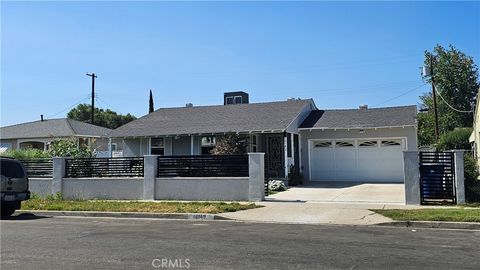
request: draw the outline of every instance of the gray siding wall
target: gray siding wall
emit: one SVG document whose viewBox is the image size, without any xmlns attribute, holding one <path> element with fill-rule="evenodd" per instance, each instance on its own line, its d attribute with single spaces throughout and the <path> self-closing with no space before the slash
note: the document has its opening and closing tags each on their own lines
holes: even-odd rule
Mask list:
<svg viewBox="0 0 480 270">
<path fill-rule="evenodd" d="M 13 150 L 17 148 L 17 140 L 15 139 L 2 139 L 1 141 L 0 139 L 0 143 L 5 144 L 3 143 L 8 144 L 12 145 L 11 146 L 10 150 Z"/>
<path fill-rule="evenodd" d="M 193 155 L 201 155 L 201 137 L 199 136 L 193 136 Z"/>
<path fill-rule="evenodd" d="M 148 153 L 148 139 L 146 138 L 139 138 L 135 139 L 124 139 L 123 144 L 123 155 L 126 157 L 140 156 L 147 155 Z"/>
<path fill-rule="evenodd" d="M 417 150 L 417 133 L 415 127 L 406 127 L 404 128 L 389 128 L 369 129 L 365 129 L 364 133 L 360 133 L 359 129 L 343 130 L 304 130 L 300 130 L 300 137 L 301 150 L 300 155 L 301 159 L 302 171 L 305 181 L 308 181 L 309 177 L 309 164 L 308 153 L 309 151 L 308 140 L 313 139 L 337 139 L 360 138 L 407 138 L 407 151 L 413 151 Z"/>
<path fill-rule="evenodd" d="M 172 154 L 175 155 L 190 155 L 191 153 L 191 137 L 189 136 L 182 136 L 175 138 L 174 136 L 172 143 L 173 150 Z"/>
<path fill-rule="evenodd" d="M 108 151 L 108 145 L 109 139 L 107 138 L 91 138 L 92 145 L 91 146 L 92 150 L 94 149 L 97 151 Z"/>
<path fill-rule="evenodd" d="M 172 148 L 172 144 L 173 138 L 171 137 L 165 137 L 164 141 L 165 145 L 165 152 L 164 150 L 165 155 L 172 155 L 173 153 Z"/>
</svg>

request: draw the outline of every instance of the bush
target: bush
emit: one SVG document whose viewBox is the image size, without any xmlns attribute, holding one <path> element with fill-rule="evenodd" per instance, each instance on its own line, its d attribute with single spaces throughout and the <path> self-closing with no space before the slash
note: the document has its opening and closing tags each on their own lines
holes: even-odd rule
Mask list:
<svg viewBox="0 0 480 270">
<path fill-rule="evenodd" d="M 8 150 L 2 154 L 2 155 L 10 157 L 21 160 L 28 160 L 44 158 L 49 158 L 51 157 L 50 153 L 37 149 L 17 149 L 13 150 Z"/>
<path fill-rule="evenodd" d="M 301 185 L 303 182 L 303 176 L 299 171 L 294 165 L 290 165 L 288 176 L 288 185 L 291 186 Z"/>
<path fill-rule="evenodd" d="M 465 181 L 477 181 L 480 174 L 479 173 L 477 164 L 475 159 L 470 155 L 466 154 L 464 158 L 464 175 Z"/>
<path fill-rule="evenodd" d="M 51 156 L 56 157 L 66 157 L 81 158 L 90 157 L 93 155 L 92 154 L 91 150 L 87 147 L 83 145 L 77 146 L 77 142 L 74 140 L 55 140 L 50 144 L 50 148 L 49 152 Z"/>
<path fill-rule="evenodd" d="M 268 187 L 269 191 L 285 191 L 286 189 L 286 187 L 283 181 L 281 180 L 271 180 L 270 182 L 269 180 Z"/>
<path fill-rule="evenodd" d="M 471 145 L 469 141 L 469 138 L 472 132 L 472 128 L 457 128 L 453 130 L 441 135 L 439 138 L 437 146 L 437 150 L 441 151 L 459 149 L 467 149 L 467 150 L 471 149 Z"/>
<path fill-rule="evenodd" d="M 211 151 L 211 154 L 216 155 L 242 155 L 246 153 L 246 140 L 239 135 L 235 133 L 227 133 L 222 137 L 217 140 L 216 145 Z"/>
<path fill-rule="evenodd" d="M 464 167 L 465 189 L 465 194 L 467 202 L 480 202 L 480 180 L 478 180 L 479 175 L 480 175 L 476 161 L 471 154 L 466 154 L 464 160 Z"/>
</svg>

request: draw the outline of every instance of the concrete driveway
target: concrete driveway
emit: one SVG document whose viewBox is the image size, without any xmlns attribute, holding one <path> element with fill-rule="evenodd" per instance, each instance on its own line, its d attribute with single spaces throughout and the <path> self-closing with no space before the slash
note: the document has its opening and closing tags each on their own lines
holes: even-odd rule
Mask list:
<svg viewBox="0 0 480 270">
<path fill-rule="evenodd" d="M 286 191 L 275 194 L 267 197 L 266 201 L 258 203 L 265 207 L 243 211 L 221 214 L 222 216 L 242 221 L 265 222 L 295 223 L 308 224 L 335 224 L 368 225 L 391 221 L 390 219 L 370 211 L 369 209 L 396 208 L 416 208 L 404 205 L 404 184 L 378 183 L 320 182 L 302 186 L 293 187 Z"/>
<path fill-rule="evenodd" d="M 267 201 L 279 201 L 292 202 L 296 201 L 309 202 L 351 203 L 367 203 L 396 204 L 403 205 L 405 201 L 404 183 L 370 183 L 348 182 L 314 182 L 307 185 L 293 187 L 286 191 L 271 195 L 267 197 Z"/>
</svg>

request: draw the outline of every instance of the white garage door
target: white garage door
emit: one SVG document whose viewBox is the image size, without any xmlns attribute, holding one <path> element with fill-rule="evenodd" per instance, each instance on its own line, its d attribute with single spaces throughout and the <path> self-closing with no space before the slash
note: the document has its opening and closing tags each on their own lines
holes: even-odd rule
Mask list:
<svg viewBox="0 0 480 270">
<path fill-rule="evenodd" d="M 386 138 L 384 139 L 360 139 L 338 140 L 320 140 L 310 141 L 310 173 L 312 181 L 345 180 L 343 181 L 371 181 L 394 182 L 403 182 L 403 155 L 402 153 L 405 149 L 405 139 L 394 139 Z"/>
</svg>

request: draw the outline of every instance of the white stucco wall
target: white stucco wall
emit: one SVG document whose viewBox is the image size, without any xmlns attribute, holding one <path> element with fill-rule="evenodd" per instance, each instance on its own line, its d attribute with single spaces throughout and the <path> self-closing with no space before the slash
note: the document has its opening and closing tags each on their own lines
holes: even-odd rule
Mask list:
<svg viewBox="0 0 480 270">
<path fill-rule="evenodd" d="M 46 197 L 46 196 L 51 194 L 52 192 L 52 179 L 50 178 L 29 178 L 29 191 L 38 195 L 42 197 Z"/>
<path fill-rule="evenodd" d="M 301 142 L 300 140 L 301 148 L 300 156 L 301 158 L 301 169 L 304 176 L 304 181 L 308 181 L 309 177 L 309 159 L 308 155 L 309 149 L 308 141 L 312 139 L 351 139 L 355 138 L 366 139 L 393 138 L 406 138 L 406 143 L 407 151 L 413 151 L 417 150 L 417 135 L 415 127 L 401 127 L 397 128 L 388 128 L 364 129 L 362 134 L 359 129 L 352 129 L 348 130 L 342 129 L 335 130 L 331 129 L 327 130 L 312 129 L 312 130 L 300 130 Z"/>
<path fill-rule="evenodd" d="M 228 178 L 220 177 L 200 178 L 176 177 L 174 178 L 156 178 L 155 189 L 155 199 L 160 200 L 170 199 L 175 200 L 213 200 L 236 201 L 249 201 L 249 178 L 247 177 Z"/>
<path fill-rule="evenodd" d="M 62 194 L 64 198 L 69 199 L 114 199 L 139 200 L 143 199 L 143 178 L 83 178 L 79 179 L 75 178 L 64 178 L 63 181 Z"/>
</svg>

